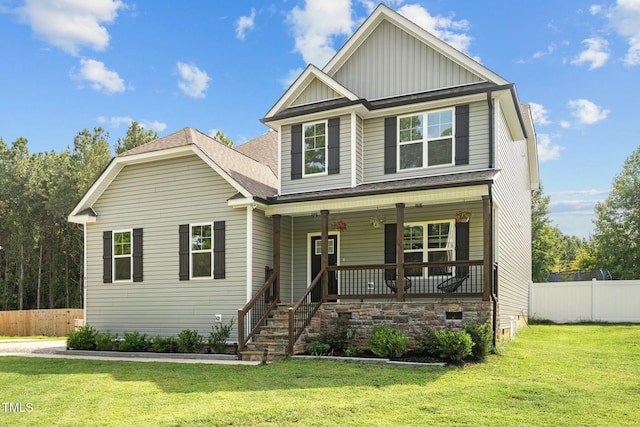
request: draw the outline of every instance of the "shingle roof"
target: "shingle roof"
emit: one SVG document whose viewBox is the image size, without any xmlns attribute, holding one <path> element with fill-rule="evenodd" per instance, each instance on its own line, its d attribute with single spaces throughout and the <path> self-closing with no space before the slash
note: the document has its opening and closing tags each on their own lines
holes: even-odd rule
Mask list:
<svg viewBox="0 0 640 427">
<path fill-rule="evenodd" d="M 234 180 L 250 193 L 255 196 L 263 198 L 274 196 L 277 192 L 277 176 L 269 165 L 260 162 L 254 158 L 238 150 L 234 149 L 188 126 L 171 134 L 135 148 L 121 154 L 117 157 L 124 157 L 191 145 L 195 145 L 212 161 L 222 169 Z"/>
<path fill-rule="evenodd" d="M 278 173 L 278 132 L 270 130 L 260 136 L 235 147 L 236 150 L 259 162 L 267 165 L 277 177 Z"/>
</svg>

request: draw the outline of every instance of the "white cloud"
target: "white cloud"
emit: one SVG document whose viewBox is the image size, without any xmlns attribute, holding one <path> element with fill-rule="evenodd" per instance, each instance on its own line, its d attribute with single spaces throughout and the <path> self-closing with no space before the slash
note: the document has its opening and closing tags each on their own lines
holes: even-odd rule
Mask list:
<svg viewBox="0 0 640 427">
<path fill-rule="evenodd" d="M 107 69 L 104 63 L 91 59 L 80 59 L 80 70 L 76 73 L 72 71 L 72 75 L 75 79 L 89 82 L 91 87 L 95 90 L 109 95 L 125 91 L 125 84 L 123 79 L 119 77 L 118 73 Z"/>
<path fill-rule="evenodd" d="M 569 100 L 568 106 L 573 110 L 571 114 L 578 119 L 579 122 L 583 124 L 593 124 L 599 121 L 606 119 L 610 111 L 604 109 L 590 101 L 585 99 L 578 99 L 576 100 Z"/>
<path fill-rule="evenodd" d="M 74 0 L 26 0 L 23 6 L 15 10 L 21 19 L 30 25 L 37 37 L 73 55 L 77 55 L 81 47 L 88 47 L 94 50 L 102 51 L 108 46 L 110 37 L 104 24 L 112 23 L 117 16 L 118 9 L 127 8 L 121 0 L 94 0 L 90 1 Z"/>
<path fill-rule="evenodd" d="M 403 6 L 397 12 L 423 28 L 462 52 L 468 53 L 472 38 L 464 32 L 470 28 L 468 20 L 453 20 L 452 18 L 439 15 L 435 16 L 431 15 L 428 10 L 417 4 L 412 4 Z"/>
<path fill-rule="evenodd" d="M 589 69 L 592 70 L 604 66 L 610 55 L 608 51 L 608 41 L 601 38 L 596 37 L 583 40 L 583 44 L 587 45 L 587 49 L 580 54 L 577 58 L 572 61 L 573 64 L 580 65 L 586 63 L 590 63 Z"/>
<path fill-rule="evenodd" d="M 535 52 L 532 56 L 533 59 L 538 59 L 542 57 L 550 55 L 556 50 L 557 46 L 554 44 L 550 44 L 547 48 L 546 50 L 540 51 Z"/>
<path fill-rule="evenodd" d="M 602 6 L 600 5 L 591 5 L 589 9 L 590 14 L 595 15 L 596 15 L 602 12 Z"/>
<path fill-rule="evenodd" d="M 157 121 L 141 120 L 136 120 L 128 116 L 114 116 L 109 118 L 104 116 L 100 116 L 96 119 L 99 123 L 108 125 L 113 128 L 118 128 L 123 125 L 128 127 L 132 121 L 137 121 L 143 128 L 152 130 L 156 132 L 161 132 L 165 130 L 168 124 L 161 122 Z"/>
<path fill-rule="evenodd" d="M 626 65 L 631 66 L 640 65 L 640 0 L 618 0 L 615 6 L 608 12 L 607 17 L 614 28 L 622 37 L 626 38 L 629 45 L 624 61 Z"/>
<path fill-rule="evenodd" d="M 560 157 L 560 152 L 565 148 L 558 145 L 551 144 L 551 137 L 547 134 L 538 134 L 537 137 L 538 141 L 537 148 L 538 154 L 538 158 L 539 162 L 544 162 L 554 160 L 558 160 Z"/>
<path fill-rule="evenodd" d="M 354 24 L 351 17 L 351 0 L 339 1 L 313 0 L 306 0 L 304 8 L 294 7 L 287 17 L 287 21 L 292 27 L 295 39 L 295 51 L 301 53 L 304 61 L 309 64 L 313 64 L 321 68 L 329 61 L 336 52 L 333 46 L 333 37 L 350 35 Z"/>
<path fill-rule="evenodd" d="M 197 98 L 204 98 L 209 82 L 211 79 L 206 73 L 193 64 L 189 64 L 178 62 L 177 65 L 180 78 L 178 85 L 184 94 L 190 97 Z"/>
<path fill-rule="evenodd" d="M 564 120 L 560 122 L 560 126 L 565 129 L 567 129 L 571 127 L 571 123 L 568 121 Z"/>
<path fill-rule="evenodd" d="M 246 31 L 254 28 L 254 22 L 256 14 L 255 8 L 252 8 L 249 16 L 242 16 L 238 19 L 236 29 L 236 38 L 243 40 L 245 39 L 245 33 Z"/>
<path fill-rule="evenodd" d="M 588 190 L 572 190 L 557 192 L 552 192 L 548 194 L 551 197 L 560 197 L 565 198 L 571 196 L 597 196 L 608 195 L 611 190 L 609 189 L 602 190 L 594 189 L 590 189 Z"/>
<path fill-rule="evenodd" d="M 542 105 L 535 103 L 529 103 L 532 118 L 535 124 L 542 126 L 547 125 L 551 123 L 548 118 L 548 111 Z"/>
</svg>

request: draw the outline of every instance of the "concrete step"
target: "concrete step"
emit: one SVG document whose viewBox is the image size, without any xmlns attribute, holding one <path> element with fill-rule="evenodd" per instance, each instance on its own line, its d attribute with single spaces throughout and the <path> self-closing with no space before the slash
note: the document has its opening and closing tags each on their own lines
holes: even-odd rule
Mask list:
<svg viewBox="0 0 640 427">
<path fill-rule="evenodd" d="M 261 361 L 270 362 L 279 360 L 283 358 L 287 355 L 286 352 L 274 352 L 268 351 L 266 354 L 266 361 L 265 358 L 265 352 L 261 351 L 256 351 L 248 350 L 241 353 L 241 360 L 246 361 Z"/>
</svg>

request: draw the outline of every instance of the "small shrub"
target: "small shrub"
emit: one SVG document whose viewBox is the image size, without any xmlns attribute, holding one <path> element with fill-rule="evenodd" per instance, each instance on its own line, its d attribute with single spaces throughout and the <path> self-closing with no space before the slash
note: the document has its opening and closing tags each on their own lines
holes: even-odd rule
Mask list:
<svg viewBox="0 0 640 427">
<path fill-rule="evenodd" d="M 191 330 L 185 329 L 179 333 L 176 342 L 178 349 L 182 352 L 188 353 L 192 353 L 198 351 L 202 348 L 203 342 L 203 337 L 199 335 L 197 330 Z"/>
<path fill-rule="evenodd" d="M 166 337 L 156 336 L 150 339 L 150 343 L 152 351 L 160 353 L 168 353 L 173 351 L 175 344 L 175 339 L 172 337 Z"/>
<path fill-rule="evenodd" d="M 491 327 L 488 321 L 482 325 L 475 321 L 464 324 L 464 330 L 470 335 L 473 342 L 472 352 L 471 356 L 474 360 L 479 362 L 484 361 L 487 355 L 491 352 L 493 345 L 492 346 L 493 336 Z"/>
<path fill-rule="evenodd" d="M 438 349 L 438 340 L 436 337 L 436 329 L 433 327 L 429 327 L 424 330 L 413 330 L 412 334 L 416 343 L 416 350 L 421 353 L 425 354 L 429 356 L 433 356 L 438 357 L 440 353 Z"/>
<path fill-rule="evenodd" d="M 96 346 L 96 340 L 97 330 L 91 326 L 87 324 L 76 331 L 73 331 L 68 334 L 67 341 L 67 347 L 71 349 L 78 350 L 94 350 Z"/>
<path fill-rule="evenodd" d="M 215 353 L 225 353 L 227 346 L 227 342 L 231 334 L 232 329 L 234 324 L 234 320 L 235 319 L 231 318 L 230 322 L 226 324 L 216 325 L 218 324 L 212 326 L 212 331 L 209 335 L 207 342 L 209 346 L 213 349 Z"/>
<path fill-rule="evenodd" d="M 345 349 L 345 355 L 348 357 L 357 357 L 363 354 L 364 353 L 364 349 L 360 347 L 356 346 L 350 346 Z"/>
<path fill-rule="evenodd" d="M 323 343 L 316 339 L 309 344 L 308 344 L 306 349 L 308 353 L 314 356 L 321 356 L 330 354 L 331 349 L 329 344 Z"/>
<path fill-rule="evenodd" d="M 342 318 L 337 318 L 335 322 L 335 328 L 329 331 L 320 334 L 317 339 L 320 343 L 328 344 L 332 353 L 341 351 L 347 348 L 354 335 L 354 333 L 348 323 L 348 319 Z"/>
<path fill-rule="evenodd" d="M 454 364 L 459 364 L 472 353 L 473 342 L 470 335 L 464 331 L 458 331 L 440 330 L 435 332 L 435 335 L 438 341 L 438 349 L 442 358 Z"/>
<path fill-rule="evenodd" d="M 123 339 L 119 343 L 119 350 L 122 351 L 127 352 L 146 351 L 148 344 L 147 335 L 136 332 L 131 333 L 125 332 Z"/>
<path fill-rule="evenodd" d="M 118 334 L 112 334 L 108 331 L 104 333 L 98 333 L 95 337 L 95 349 L 99 351 L 112 351 L 117 349 L 118 339 Z"/>
<path fill-rule="evenodd" d="M 381 357 L 394 358 L 398 358 L 406 354 L 408 338 L 400 331 L 386 326 L 374 326 L 374 327 L 368 341 L 370 347 L 373 353 Z"/>
</svg>

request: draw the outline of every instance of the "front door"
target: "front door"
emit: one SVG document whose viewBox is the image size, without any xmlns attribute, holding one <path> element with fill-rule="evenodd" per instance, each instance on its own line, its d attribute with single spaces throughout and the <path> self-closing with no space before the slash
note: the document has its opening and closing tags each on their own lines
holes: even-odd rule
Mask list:
<svg viewBox="0 0 640 427">
<path fill-rule="evenodd" d="M 310 251 L 311 257 L 311 275 L 309 283 L 318 275 L 321 270 L 321 236 L 311 236 L 311 243 Z M 337 265 L 338 253 L 338 240 L 337 235 L 328 235 L 328 262 L 331 267 Z M 338 290 L 338 285 L 336 271 L 332 272 L 329 272 L 329 277 L 328 284 L 329 294 L 337 294 Z M 322 299 L 321 286 L 318 286 L 312 291 L 311 298 L 314 303 Z"/>
</svg>

